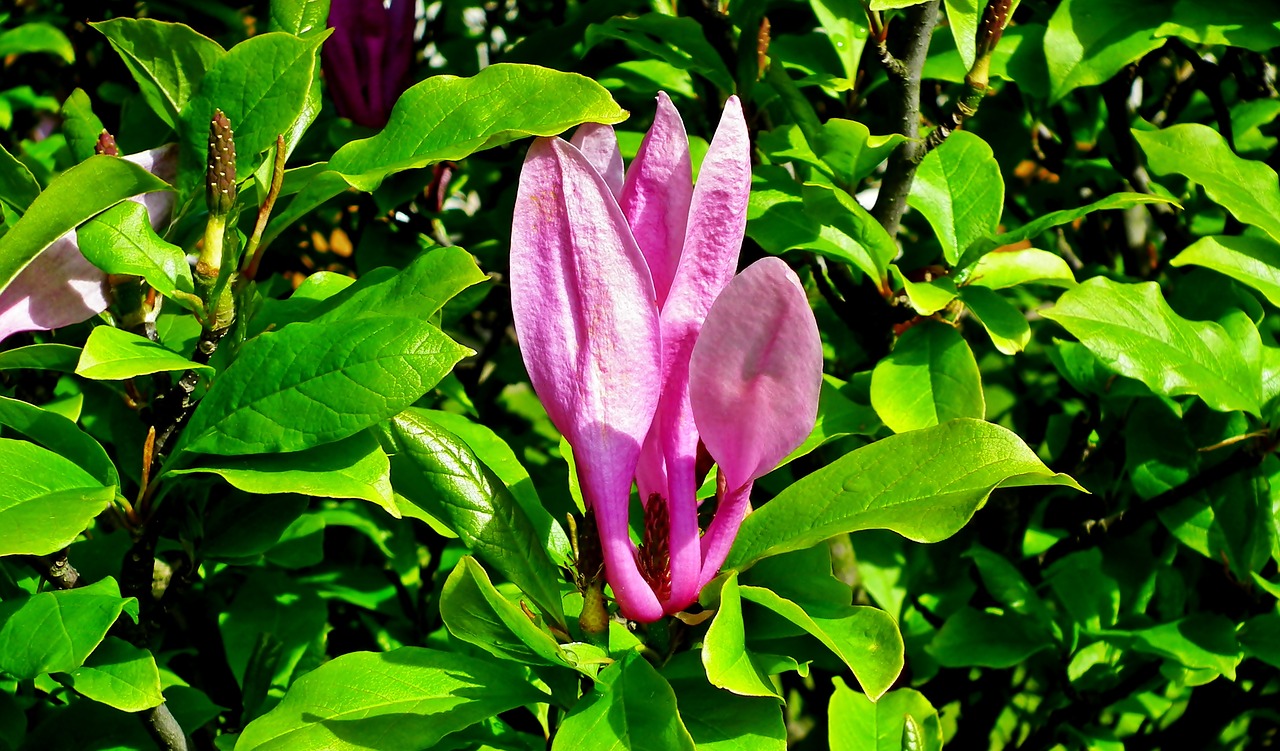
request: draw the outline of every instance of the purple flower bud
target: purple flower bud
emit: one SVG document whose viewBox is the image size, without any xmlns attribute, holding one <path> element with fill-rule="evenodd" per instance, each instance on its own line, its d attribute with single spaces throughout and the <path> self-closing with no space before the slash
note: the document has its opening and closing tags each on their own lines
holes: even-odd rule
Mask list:
<svg viewBox="0 0 1280 751">
<path fill-rule="evenodd" d="M 332 0 L 328 23 L 335 33 L 325 42 L 322 52 L 323 73 L 339 114 L 363 126 L 380 129 L 386 124 L 395 103 L 407 86 L 415 52 L 413 39 L 415 23 L 413 0 L 391 0 L 388 7 L 380 0 Z"/>
</svg>

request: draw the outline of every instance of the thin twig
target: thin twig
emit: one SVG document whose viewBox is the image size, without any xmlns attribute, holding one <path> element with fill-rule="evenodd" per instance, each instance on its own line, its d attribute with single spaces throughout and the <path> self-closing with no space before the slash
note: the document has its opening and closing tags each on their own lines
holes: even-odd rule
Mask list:
<svg viewBox="0 0 1280 751">
<path fill-rule="evenodd" d="M 271 183 L 268 193 L 259 210 L 254 230 L 246 248 L 245 255 L 250 259 L 240 275 L 242 280 L 249 281 L 255 278 L 266 246 L 260 243 L 281 188 L 284 176 L 287 155 L 283 135 L 278 135 L 276 142 L 276 150 Z"/>
</svg>

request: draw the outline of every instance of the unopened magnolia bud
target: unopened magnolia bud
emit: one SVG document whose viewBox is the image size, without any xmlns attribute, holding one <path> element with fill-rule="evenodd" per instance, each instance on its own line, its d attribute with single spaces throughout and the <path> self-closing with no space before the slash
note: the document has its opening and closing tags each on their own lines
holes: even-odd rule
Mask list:
<svg viewBox="0 0 1280 751">
<path fill-rule="evenodd" d="M 235 177 L 236 173 L 236 157 L 233 132 L 229 121 L 221 110 L 216 110 L 211 122 L 209 136 L 206 181 L 206 201 L 210 214 L 218 216 L 228 215 L 232 211 L 236 195 Z"/>
<path fill-rule="evenodd" d="M 95 154 L 99 155 L 120 156 L 120 151 L 113 136 L 105 129 L 99 135 L 95 148 Z"/>
</svg>

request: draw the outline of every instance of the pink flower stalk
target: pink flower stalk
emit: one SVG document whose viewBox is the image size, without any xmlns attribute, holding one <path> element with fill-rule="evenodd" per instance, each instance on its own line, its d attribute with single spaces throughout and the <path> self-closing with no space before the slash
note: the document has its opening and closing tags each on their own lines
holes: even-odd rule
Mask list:
<svg viewBox="0 0 1280 751">
<path fill-rule="evenodd" d="M 813 430 L 821 381 L 822 353 L 816 322 L 797 276 L 778 258 L 765 258 L 734 276 L 745 227 L 750 178 L 749 138 L 740 102 L 730 98 L 694 186 L 684 123 L 666 95 L 659 94 L 656 118 L 626 175 L 613 131 L 608 126 L 583 125 L 571 140 L 539 139 L 530 147 L 521 175 L 512 231 L 511 279 L 514 319 L 531 382 L 555 424 L 573 448 L 584 501 L 597 519 L 608 581 L 625 617 L 647 623 L 687 608 L 719 570 L 747 511 L 753 481 L 771 470 Z M 704 535 L 698 523 L 699 445 L 719 464 L 717 513 Z M 644 544 L 638 551 L 629 534 L 629 500 L 634 480 L 645 508 Z"/>
<path fill-rule="evenodd" d="M 75 233 L 71 231 L 59 238 L 29 264 L 0 295 L 0 342 L 18 332 L 48 330 L 81 322 L 107 309 L 109 304 L 106 274 L 88 262 L 79 250 Z M 123 157 L 171 183 L 177 172 L 177 144 L 169 145 Z M 146 207 L 153 227 L 159 231 L 168 225 L 175 196 L 171 191 L 160 191 L 130 198 Z"/>
<path fill-rule="evenodd" d="M 323 73 L 340 115 L 368 128 L 381 128 L 386 125 L 394 104 L 407 87 L 414 58 L 415 4 L 412 0 L 392 0 L 388 6 L 381 0 L 332 0 L 327 25 L 335 31 L 325 43 L 322 50 Z"/>
</svg>

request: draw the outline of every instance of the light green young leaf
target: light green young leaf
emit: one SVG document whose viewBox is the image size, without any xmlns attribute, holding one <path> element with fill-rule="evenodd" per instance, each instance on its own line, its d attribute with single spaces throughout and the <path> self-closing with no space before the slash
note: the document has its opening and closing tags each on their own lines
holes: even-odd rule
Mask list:
<svg viewBox="0 0 1280 751">
<path fill-rule="evenodd" d="M 1022 351 L 1030 340 L 1030 326 L 1025 316 L 1009 301 L 994 290 L 981 286 L 968 286 L 960 288 L 960 297 L 973 317 L 986 329 L 997 349 L 1004 354 L 1012 355 Z"/>
<path fill-rule="evenodd" d="M 1280 181 L 1275 170 L 1263 162 L 1241 158 L 1234 153 L 1221 135 L 1206 125 L 1187 123 L 1156 131 L 1133 130 L 1134 138 L 1146 154 L 1149 167 L 1157 174 L 1180 174 L 1203 186 L 1210 199 L 1220 204 L 1242 222 L 1255 225 L 1267 233 L 1275 240 L 1280 241 Z"/>
<path fill-rule="evenodd" d="M 976 36 L 980 18 L 988 0 L 945 0 L 946 17 L 963 66 L 967 70 L 972 66 L 976 57 Z"/>
<path fill-rule="evenodd" d="M 456 344 L 438 329 L 418 319 L 373 317 L 327 323 L 300 323 L 260 335 L 244 345 L 234 363 L 217 377 L 195 411 L 183 435 L 184 447 L 188 452 L 233 455 L 296 451 L 347 438 L 403 410 L 432 388 L 469 350 Z"/>
<path fill-rule="evenodd" d="M 301 37 L 306 37 L 324 30 L 330 7 L 330 0 L 272 0 L 270 7 L 269 31 L 281 31 Z"/>
<path fill-rule="evenodd" d="M 947 276 L 927 281 L 910 281 L 895 264 L 890 264 L 889 270 L 895 289 L 901 289 L 906 294 L 910 305 L 920 316 L 930 316 L 947 307 L 959 294 L 954 280 Z"/>
<path fill-rule="evenodd" d="M 629 651 L 598 675 L 593 691 L 576 704 L 563 721 L 552 742 L 552 751 L 605 751 L 624 748 L 633 751 L 694 751 L 694 744 L 677 711 L 676 697 L 669 683 L 637 652 Z"/>
<path fill-rule="evenodd" d="M 890 355 L 879 362 L 873 372 L 871 382 L 871 404 L 887 426 L 898 433 L 934 426 L 960 417 L 983 418 L 985 410 L 980 374 L 973 354 L 967 343 L 954 327 L 935 321 L 924 321 L 905 332 L 899 339 Z"/>
<path fill-rule="evenodd" d="M 889 614 L 877 608 L 826 603 L 809 603 L 802 606 L 767 589 L 747 586 L 741 588 L 741 598 L 763 606 L 792 622 L 820 641 L 847 665 L 870 700 L 880 699 L 902 672 L 905 657 L 904 644 L 897 624 Z"/>
<path fill-rule="evenodd" d="M 21 400 L 0 396 L 0 424 L 16 431 L 78 465 L 94 479 L 105 486 L 119 486 L 119 477 L 116 468 L 101 445 L 76 425 L 71 419 Z"/>
<path fill-rule="evenodd" d="M 36 53 L 49 53 L 59 57 L 68 64 L 74 63 L 75 59 L 74 49 L 70 41 L 60 29 L 48 23 L 29 21 L 0 33 L 0 59 L 13 55 Z"/>
<path fill-rule="evenodd" d="M 959 530 L 997 488 L 1043 485 L 1082 488 L 1068 476 L 1051 472 L 1015 433 L 996 425 L 972 419 L 959 419 L 930 428 L 892 436 L 857 449 L 790 486 L 745 519 L 725 567 L 742 570 L 761 558 L 806 548 L 840 533 L 868 529 L 889 529 L 920 543 L 944 540 Z"/>
<path fill-rule="evenodd" d="M 34 344 L 0 352 L 0 370 L 30 369 L 47 370 L 69 373 L 73 373 L 81 353 L 81 348 L 60 344 Z"/>
<path fill-rule="evenodd" d="M 33 443 L 0 437 L 0 556 L 21 554 L 44 555 L 58 550 L 74 541 L 94 517 L 104 510 L 117 493 L 114 485 L 104 485 L 71 460 Z"/>
<path fill-rule="evenodd" d="M 708 680 L 712 685 L 742 696 L 782 698 L 768 676 L 755 662 L 751 653 L 746 650 L 741 597 L 737 572 L 731 572 L 721 588 L 719 601 L 714 618 L 703 640 L 701 656 Z"/>
<path fill-rule="evenodd" d="M 101 120 L 95 115 L 88 95 L 83 89 L 77 88 L 63 102 L 60 113 L 62 120 L 62 130 L 67 139 L 67 144 L 76 162 L 81 162 L 95 155 L 99 137 L 105 128 Z"/>
<path fill-rule="evenodd" d="M 102 641 L 122 611 L 137 618 L 138 607 L 136 599 L 121 597 L 116 581 L 108 577 L 90 585 L 74 589 L 43 592 L 21 599 L 7 600 L 0 604 L 0 671 L 18 680 L 29 680 L 45 673 L 72 671 L 81 666 Z"/>
<path fill-rule="evenodd" d="M 179 247 L 161 239 L 152 228 L 147 209 L 139 202 L 127 201 L 112 207 L 80 227 L 76 232 L 80 250 L 90 262 L 108 274 L 123 274 L 141 276 L 159 293 L 192 310 L 200 308 L 198 299 L 194 297 L 193 280 L 185 252 Z M 185 293 L 186 297 L 179 297 L 178 292 Z"/>
<path fill-rule="evenodd" d="M 155 707 L 165 701 L 161 692 L 160 675 L 154 658 L 149 650 L 138 648 L 116 637 L 106 637 L 81 666 L 68 674 L 68 684 L 82 695 L 125 712 L 137 712 Z"/>
<path fill-rule="evenodd" d="M 584 122 L 619 123 L 627 116 L 603 87 L 586 77 L 533 66 L 500 63 L 485 68 L 478 74 L 468 79 L 442 75 L 429 78 L 408 89 L 396 103 L 387 126 L 376 136 L 346 144 L 335 153 L 329 164 L 331 170 L 341 174 L 353 187 L 372 192 L 389 174 L 446 160 L 459 160 L 481 149 L 493 148 L 527 136 L 552 136 Z"/>
<path fill-rule="evenodd" d="M 924 695 L 911 688 L 899 689 L 884 695 L 876 702 L 846 686 L 840 677 L 834 677 L 835 690 L 831 697 L 828 710 L 828 740 L 830 751 L 907 751 L 908 747 L 904 742 L 905 727 L 909 717 L 921 731 L 920 743 L 909 751 L 942 751 L 943 735 L 937 712 Z"/>
<path fill-rule="evenodd" d="M 1099 84 L 1109 79 L 1125 66 L 1164 44 L 1164 40 L 1156 38 L 1153 33 L 1159 22 L 1168 16 L 1169 6 L 1166 0 L 1132 0 L 1118 4 L 1108 0 L 1063 0 L 1050 19 L 1044 41 L 1050 80 L 1050 103 L 1055 103 L 1075 88 Z"/>
<path fill-rule="evenodd" d="M 138 335 L 108 326 L 99 326 L 94 328 L 87 340 L 76 368 L 76 375 L 96 380 L 122 380 L 154 373 L 194 370 L 213 371 L 209 366 L 195 363 L 157 343 Z"/>
<path fill-rule="evenodd" d="M 1098 276 L 1063 294 L 1055 306 L 1041 315 L 1062 325 L 1105 364 L 1121 374 L 1139 380 L 1158 393 L 1168 396 L 1196 394 L 1212 408 L 1221 411 L 1243 410 L 1257 414 L 1260 408 L 1261 377 L 1257 363 L 1248 363 L 1226 330 L 1218 323 L 1191 321 L 1180 317 L 1167 305 L 1156 283 L 1126 284 Z"/>
<path fill-rule="evenodd" d="M 394 315 L 427 320 L 440 310 L 448 301 L 467 288 L 484 281 L 487 277 L 477 266 L 470 253 L 459 247 L 445 247 L 423 253 L 403 270 L 381 267 L 363 275 L 354 283 L 316 305 L 310 312 L 310 321 L 320 323 L 383 315 Z"/>
<path fill-rule="evenodd" d="M 837 118 L 832 118 L 823 123 L 820 137 L 814 148 L 818 157 L 828 165 L 838 180 L 845 186 L 852 186 L 872 172 L 906 137 L 896 133 L 883 136 L 873 136 L 865 125 L 856 121 Z M 810 0 L 815 6 L 822 0 Z"/>
<path fill-rule="evenodd" d="M 167 125 L 179 129 L 180 114 L 201 84 L 205 76 L 226 53 L 220 45 L 183 24 L 163 22 L 145 18 L 139 19 L 122 17 L 90 24 L 105 36 L 129 69 L 149 106 Z"/>
<path fill-rule="evenodd" d="M 1019 250 L 985 254 L 968 271 L 965 277 L 969 285 L 997 289 L 1001 289 L 1023 284 L 1034 283 L 1066 287 L 1074 286 L 1076 282 L 1070 266 L 1059 255 L 1046 251 L 1029 248 Z"/>
<path fill-rule="evenodd" d="M 0 201 L 6 204 L 16 212 L 23 213 L 35 200 L 41 191 L 39 183 L 25 164 L 13 156 L 4 146 L 0 144 Z"/>
<path fill-rule="evenodd" d="M 0 293 L 4 290 L 25 267 L 58 238 L 98 213 L 120 202 L 139 194 L 172 189 L 168 184 L 128 160 L 107 156 L 96 156 L 59 174 L 30 205 L 19 221 L 0 238 Z M 92 190 L 85 190 L 86 185 L 94 186 Z"/>
<path fill-rule="evenodd" d="M 897 245 L 879 223 L 850 195 L 842 189 L 815 183 L 804 184 L 802 191 L 805 213 L 823 225 L 831 227 L 853 243 L 852 247 L 858 249 L 847 261 L 851 262 L 870 277 L 877 280 L 884 278 L 890 262 L 898 252 Z"/>
<path fill-rule="evenodd" d="M 1266 238 L 1247 236 L 1212 236 L 1201 238 L 1174 257 L 1170 265 L 1177 267 L 1196 265 L 1212 269 L 1228 276 L 1259 291 L 1272 305 L 1280 306 L 1280 244 Z"/>
<path fill-rule="evenodd" d="M 401 516 L 393 498 L 390 479 L 390 461 L 374 436 L 366 430 L 345 439 L 301 451 L 285 453 L 270 453 L 236 457 L 202 456 L 198 466 L 171 471 L 172 475 L 200 473 L 219 475 L 234 487 L 249 493 L 264 495 L 280 493 L 296 493 L 327 498 L 351 498 L 365 500 L 378 505 L 397 518 Z"/>
<path fill-rule="evenodd" d="M 942 245 L 944 257 L 949 264 L 956 265 L 966 249 L 979 240 L 996 234 L 1004 199 L 1004 186 L 999 166 L 990 147 L 984 140 L 968 131 L 959 130 L 921 160 L 907 202 L 926 216 Z"/>
<path fill-rule="evenodd" d="M 866 12 L 858 0 L 810 0 L 810 5 L 818 21 L 818 27 L 828 37 L 837 56 L 840 60 L 845 79 L 852 83 L 857 79 L 860 60 L 869 35 Z"/>
<path fill-rule="evenodd" d="M 1174 4 L 1168 20 L 1157 28 L 1154 34 L 1158 37 L 1177 36 L 1196 46 L 1212 46 L 1223 45 L 1243 48 L 1263 54 L 1280 45 L 1280 22 L 1268 5 L 1250 0 L 1218 0 L 1208 3 L 1198 0 L 1177 0 Z"/>
</svg>

